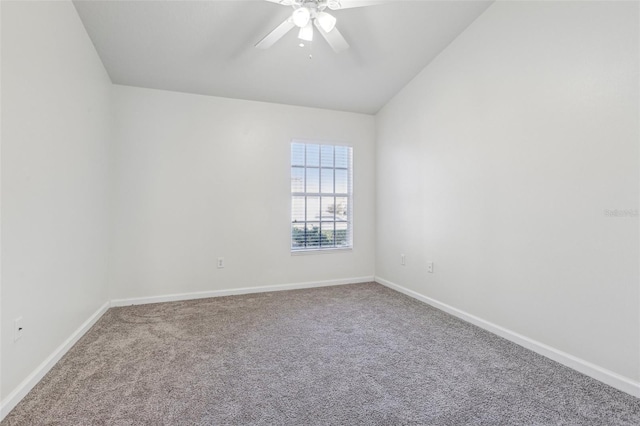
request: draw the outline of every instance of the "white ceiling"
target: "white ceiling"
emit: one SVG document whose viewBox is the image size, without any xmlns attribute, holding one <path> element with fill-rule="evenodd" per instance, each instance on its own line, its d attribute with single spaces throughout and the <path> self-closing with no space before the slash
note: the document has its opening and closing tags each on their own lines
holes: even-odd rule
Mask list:
<svg viewBox="0 0 640 426">
<path fill-rule="evenodd" d="M 490 5 L 492 1 L 426 0 L 403 1 L 393 0 L 381 5 L 335 11 L 339 29 L 352 47 L 337 55 L 317 33 L 311 47 L 299 48 L 295 29 L 268 50 L 255 49 L 254 45 L 291 14 L 292 8 L 261 0 L 205 1 L 161 1 L 83 0 L 73 2 L 114 84 L 134 86 L 209 95 L 374 114 L 433 59 Z M 312 48 L 313 58 L 308 58 Z"/>
</svg>

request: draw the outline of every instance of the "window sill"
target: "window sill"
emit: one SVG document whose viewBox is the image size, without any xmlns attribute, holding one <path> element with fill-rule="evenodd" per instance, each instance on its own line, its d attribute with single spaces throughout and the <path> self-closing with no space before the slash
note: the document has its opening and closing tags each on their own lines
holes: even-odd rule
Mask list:
<svg viewBox="0 0 640 426">
<path fill-rule="evenodd" d="M 350 247 L 351 248 L 339 248 L 317 249 L 313 249 L 299 250 L 291 251 L 291 256 L 303 256 L 307 255 L 326 254 L 339 253 L 352 252 L 354 248 Z"/>
</svg>

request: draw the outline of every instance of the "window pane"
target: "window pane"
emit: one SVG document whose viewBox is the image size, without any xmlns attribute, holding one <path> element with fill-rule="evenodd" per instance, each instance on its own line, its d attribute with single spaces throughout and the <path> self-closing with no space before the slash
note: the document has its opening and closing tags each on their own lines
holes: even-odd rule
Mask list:
<svg viewBox="0 0 640 426">
<path fill-rule="evenodd" d="M 348 231 L 348 227 L 347 223 L 336 223 L 335 240 L 335 246 L 340 247 L 349 246 Z"/>
<path fill-rule="evenodd" d="M 320 188 L 319 175 L 320 169 L 318 168 L 306 168 L 306 186 L 307 184 L 306 193 L 320 193 Z"/>
<path fill-rule="evenodd" d="M 322 167 L 329 167 L 333 168 L 334 164 L 334 147 L 331 145 L 322 145 L 321 148 L 321 163 Z"/>
<path fill-rule="evenodd" d="M 311 223 L 307 225 L 306 237 L 307 241 L 306 246 L 310 248 L 316 248 L 320 246 L 320 232 L 319 223 Z"/>
<path fill-rule="evenodd" d="M 334 192 L 333 181 L 333 175 L 334 169 L 327 169 L 323 168 L 321 171 L 321 192 L 325 194 L 327 193 L 331 194 Z"/>
<path fill-rule="evenodd" d="M 335 167 L 345 168 L 349 167 L 349 154 L 350 148 L 343 146 L 335 146 Z"/>
<path fill-rule="evenodd" d="M 300 166 L 305 166 L 305 145 L 298 143 L 292 143 L 291 150 L 291 165 Z"/>
<path fill-rule="evenodd" d="M 335 205 L 335 197 L 322 197 L 322 212 L 321 221 L 334 221 L 335 219 L 334 215 Z"/>
<path fill-rule="evenodd" d="M 304 168 L 300 167 L 292 167 L 291 174 L 291 192 L 304 192 L 305 188 L 305 184 L 304 180 L 305 172 Z"/>
<path fill-rule="evenodd" d="M 334 222 L 328 223 L 321 223 L 321 245 L 324 247 L 334 247 Z"/>
<path fill-rule="evenodd" d="M 305 222 L 305 197 L 292 197 L 292 222 Z"/>
<path fill-rule="evenodd" d="M 336 220 L 339 221 L 347 221 L 348 219 L 348 198 L 346 197 L 336 197 Z"/>
<path fill-rule="evenodd" d="M 348 174 L 347 170 L 335 169 L 335 193 L 340 194 L 348 194 Z"/>
<path fill-rule="evenodd" d="M 306 246 L 305 239 L 305 224 L 292 224 L 292 236 L 291 234 L 292 243 L 291 241 L 292 248 L 303 248 Z"/>
<path fill-rule="evenodd" d="M 307 207 L 306 217 L 306 221 L 320 221 L 320 197 L 307 197 L 307 202 L 306 209 Z"/>
<path fill-rule="evenodd" d="M 352 147 L 292 142 L 291 147 L 291 250 L 316 250 L 338 248 L 347 248 L 352 246 L 351 200 L 352 158 Z"/>
<path fill-rule="evenodd" d="M 320 165 L 320 145 L 306 144 L 306 166 L 319 167 Z"/>
</svg>

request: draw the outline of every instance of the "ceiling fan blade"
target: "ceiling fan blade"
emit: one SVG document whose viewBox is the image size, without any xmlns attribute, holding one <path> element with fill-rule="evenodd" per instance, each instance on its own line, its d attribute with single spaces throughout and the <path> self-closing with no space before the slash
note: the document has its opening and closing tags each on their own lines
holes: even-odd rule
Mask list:
<svg viewBox="0 0 640 426">
<path fill-rule="evenodd" d="M 256 48 L 267 49 L 273 45 L 287 33 L 295 26 L 289 17 L 287 19 L 261 40 L 255 45 Z"/>
<path fill-rule="evenodd" d="M 327 33 L 322 28 L 318 21 L 319 20 L 314 20 L 314 24 L 320 33 L 325 39 L 327 42 L 333 49 L 337 53 L 339 53 L 346 50 L 350 47 L 346 40 L 338 30 L 337 28 L 333 28 L 333 30 Z"/>
<path fill-rule="evenodd" d="M 371 6 L 376 5 L 383 4 L 388 2 L 388 0 L 329 0 L 327 4 L 328 8 L 332 10 L 338 10 L 351 8 Z M 274 0 L 267 0 L 272 1 Z"/>
</svg>

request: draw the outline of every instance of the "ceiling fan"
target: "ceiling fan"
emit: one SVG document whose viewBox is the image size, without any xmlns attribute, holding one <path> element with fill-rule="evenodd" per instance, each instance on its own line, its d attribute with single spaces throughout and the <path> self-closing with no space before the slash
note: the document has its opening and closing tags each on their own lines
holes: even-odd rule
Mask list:
<svg viewBox="0 0 640 426">
<path fill-rule="evenodd" d="M 348 8 L 368 6 L 384 2 L 381 0 L 265 0 L 270 2 L 293 8 L 292 15 L 283 22 L 254 46 L 263 50 L 269 48 L 295 27 L 299 28 L 298 38 L 303 41 L 312 42 L 314 35 L 314 26 L 335 52 L 339 53 L 350 48 L 348 43 L 336 27 L 337 18 L 325 11 L 329 9 L 333 11 Z"/>
</svg>

